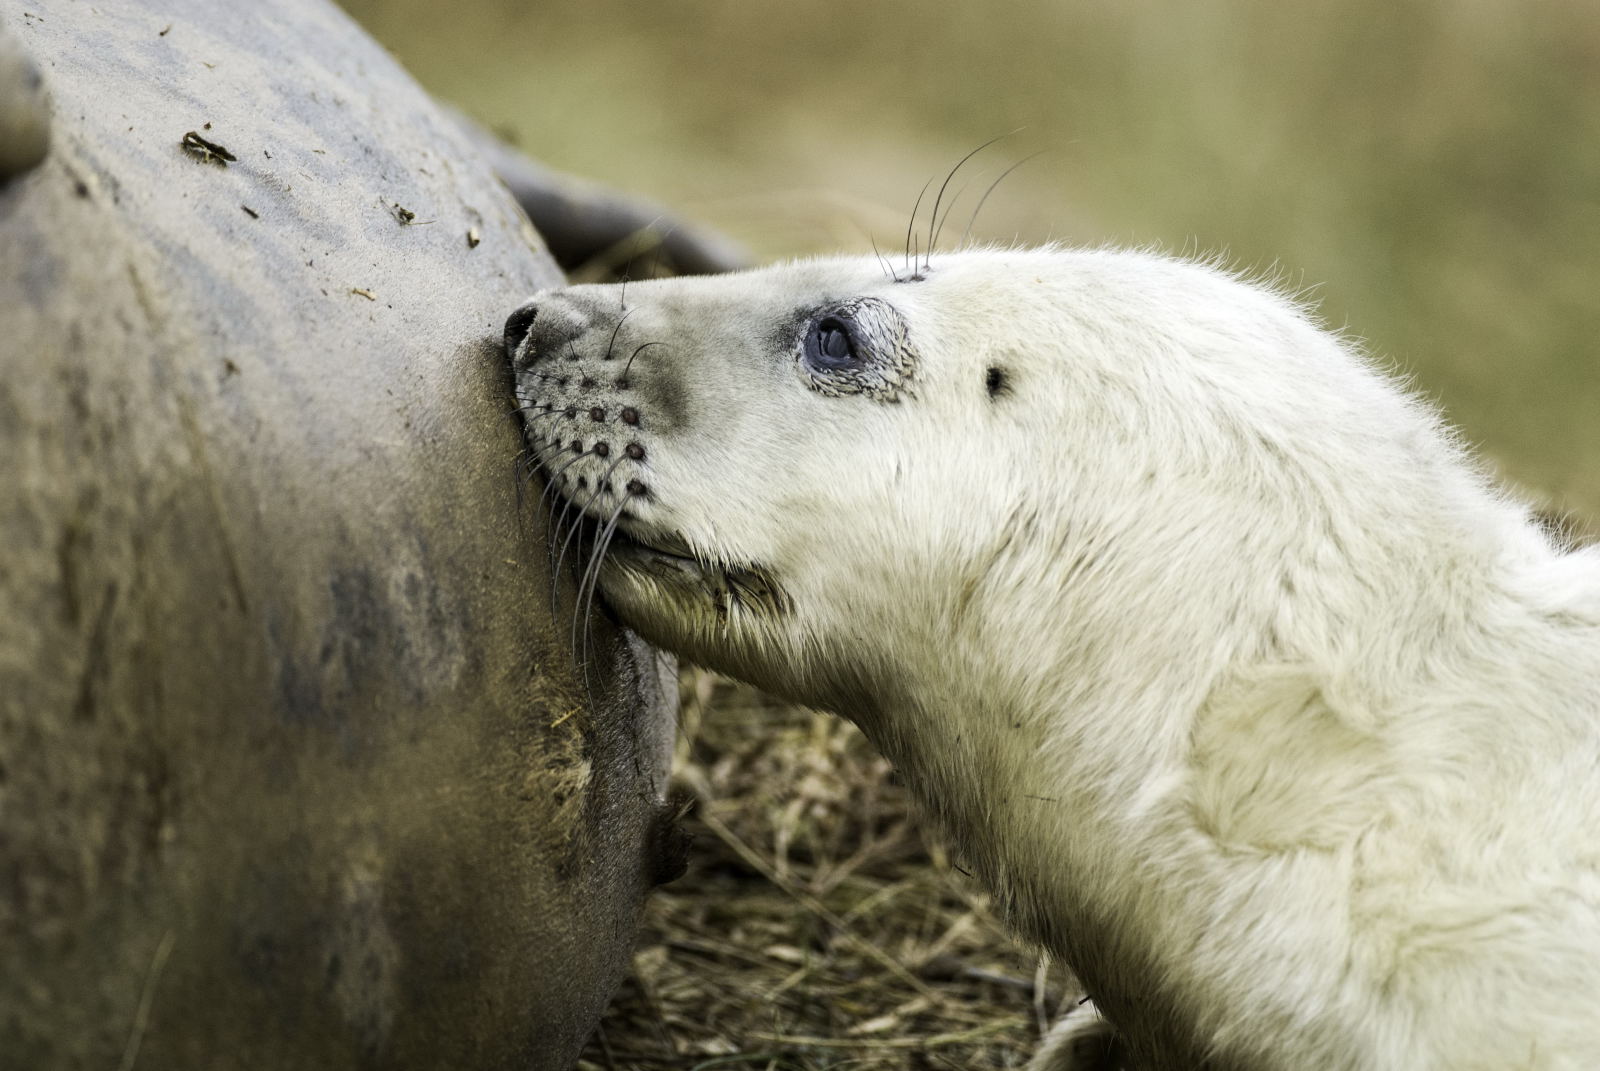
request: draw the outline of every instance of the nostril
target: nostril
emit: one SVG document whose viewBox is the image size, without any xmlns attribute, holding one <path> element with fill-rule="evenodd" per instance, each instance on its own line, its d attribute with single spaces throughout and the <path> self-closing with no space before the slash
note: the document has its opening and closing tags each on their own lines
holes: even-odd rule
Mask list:
<svg viewBox="0 0 1600 1071">
<path fill-rule="evenodd" d="M 531 304 L 527 304 L 513 312 L 506 322 L 504 329 L 504 343 L 507 356 L 516 359 L 518 348 L 526 337 L 538 314 L 538 306 Z M 530 353 L 527 360 L 521 363 L 532 364 Z"/>
</svg>

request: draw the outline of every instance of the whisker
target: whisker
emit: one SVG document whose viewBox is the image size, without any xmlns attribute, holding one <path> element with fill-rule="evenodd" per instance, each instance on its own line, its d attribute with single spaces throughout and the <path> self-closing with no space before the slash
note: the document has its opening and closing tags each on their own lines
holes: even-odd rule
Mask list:
<svg viewBox="0 0 1600 1071">
<path fill-rule="evenodd" d="M 631 278 L 633 262 L 637 259 L 640 247 L 646 235 L 654 236 L 654 227 L 661 219 L 663 215 L 659 215 L 644 227 L 635 231 L 633 235 L 633 248 L 623 265 L 623 275 L 619 298 L 619 307 L 623 312 L 627 311 L 626 300 L 626 291 L 627 285 Z"/>
<path fill-rule="evenodd" d="M 964 181 L 963 185 L 959 188 L 946 208 L 943 218 L 939 222 L 931 241 L 930 250 L 936 245 L 949 218 L 954 208 L 971 185 L 970 181 Z"/>
<path fill-rule="evenodd" d="M 589 509 L 603 492 L 604 486 L 616 469 L 626 458 L 625 454 L 618 457 L 606 471 L 604 475 L 595 481 L 593 490 L 588 498 L 579 507 L 580 520 L 573 528 L 563 543 L 561 552 L 558 557 L 555 571 L 559 573 L 572 540 L 581 527 L 581 518 L 587 515 Z"/>
<path fill-rule="evenodd" d="M 541 409 L 545 411 L 533 416 L 524 416 L 523 420 L 524 424 L 529 424 L 536 420 L 564 412 L 564 407 L 548 406 L 526 406 L 510 410 L 507 415 L 514 416 L 519 413 L 526 414 Z"/>
<path fill-rule="evenodd" d="M 539 505 L 543 506 L 545 498 L 550 495 L 558 486 L 557 480 L 570 468 L 585 457 L 593 455 L 593 447 L 576 455 L 569 460 L 547 478 L 547 485 L 541 497 Z"/>
<path fill-rule="evenodd" d="M 552 624 L 556 623 L 555 615 L 558 604 L 558 594 L 561 564 L 567 546 L 582 524 L 583 510 L 579 506 L 578 515 L 572 528 L 563 540 L 562 531 L 568 514 L 576 504 L 574 497 L 559 494 L 560 480 L 571 466 L 585 457 L 593 454 L 593 447 L 573 457 L 550 477 L 540 500 L 542 506 L 546 497 L 554 493 L 557 497 L 551 499 L 550 511 L 554 519 L 547 545 L 547 558 L 550 576 L 550 603 L 552 611 Z M 557 554 L 556 549 L 558 542 L 561 546 L 561 554 Z M 557 513 L 557 501 L 561 504 Z"/>
<path fill-rule="evenodd" d="M 1017 132 L 1017 129 L 1003 134 L 995 136 L 984 142 L 961 158 L 950 171 L 938 190 L 930 217 L 930 243 L 927 250 L 929 261 L 925 261 L 924 266 L 931 267 L 931 256 L 936 238 L 936 225 L 938 221 L 938 211 L 944 193 L 950 182 L 963 165 L 975 155 L 996 142 Z"/>
<path fill-rule="evenodd" d="M 675 222 L 664 231 L 656 235 L 656 241 L 652 254 L 652 259 L 648 274 L 645 278 L 651 279 L 662 278 L 662 264 L 667 243 L 679 225 Z M 670 266 L 668 270 L 676 270 Z"/>
<path fill-rule="evenodd" d="M 595 544 L 588 566 L 580 579 L 575 600 L 575 612 L 572 642 L 580 664 L 584 669 L 586 689 L 589 685 L 588 670 L 591 624 L 590 620 L 598 584 L 600 568 L 615 532 L 617 523 L 628 501 L 628 497 L 624 495 L 612 513 Z M 580 620 L 583 624 L 581 651 L 578 642 L 577 627 Z"/>
<path fill-rule="evenodd" d="M 874 237 L 868 234 L 874 254 L 884 271 L 885 277 L 897 282 L 899 281 L 898 277 L 894 272 L 891 265 L 879 250 Z"/>
<path fill-rule="evenodd" d="M 559 570 L 560 558 L 557 553 L 557 544 L 565 545 L 561 535 L 568 514 L 574 504 L 571 498 L 563 496 L 560 500 L 560 509 L 554 520 L 547 543 L 547 561 L 550 580 L 549 587 L 549 602 L 552 626 L 557 626 L 559 622 L 559 590 L 561 574 Z M 555 513 L 555 503 L 552 501 L 552 513 Z M 577 523 L 581 525 L 581 512 Z M 570 541 L 570 531 L 565 540 Z"/>
<path fill-rule="evenodd" d="M 513 459 L 513 472 L 517 512 L 520 517 L 525 504 L 525 496 L 526 484 L 531 474 L 532 469 L 527 467 L 526 462 L 534 457 L 531 447 L 524 447 Z"/>
<path fill-rule="evenodd" d="M 912 234 L 921 202 L 932 181 L 931 175 L 929 180 L 925 183 L 914 204 L 913 211 L 907 225 L 905 244 L 905 259 L 908 276 L 915 276 L 911 263 L 911 256 Z"/>
<path fill-rule="evenodd" d="M 602 360 L 610 360 L 612 356 L 614 344 L 623 325 L 631 314 L 632 310 L 627 310 L 619 319 L 608 342 L 608 345 Z"/>
<path fill-rule="evenodd" d="M 627 380 L 633 361 L 643 350 L 653 346 L 661 346 L 665 344 L 658 342 L 647 342 L 638 347 L 631 355 L 626 364 L 624 370 L 619 379 L 623 381 Z"/>
<path fill-rule="evenodd" d="M 1041 149 L 1021 159 L 1009 167 L 991 184 L 977 204 L 966 228 L 959 248 L 965 248 L 974 223 L 984 204 L 997 186 L 1011 173 L 1019 167 L 1042 154 L 1045 150 Z"/>
<path fill-rule="evenodd" d="M 583 507 L 587 510 L 604 490 L 605 485 L 615 471 L 627 458 L 626 454 L 621 454 L 605 472 L 596 485 L 595 492 Z"/>
<path fill-rule="evenodd" d="M 535 449 L 543 449 L 545 444 L 541 444 L 524 452 L 529 455 L 522 462 L 522 468 L 524 476 L 531 476 L 538 466 L 541 459 Z"/>
</svg>

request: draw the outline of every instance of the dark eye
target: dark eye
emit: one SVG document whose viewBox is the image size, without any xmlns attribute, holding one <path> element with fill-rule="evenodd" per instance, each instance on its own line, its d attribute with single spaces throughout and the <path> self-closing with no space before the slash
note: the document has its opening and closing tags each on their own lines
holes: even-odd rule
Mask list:
<svg viewBox="0 0 1600 1071">
<path fill-rule="evenodd" d="M 825 325 L 819 331 L 819 348 L 823 356 L 834 361 L 844 361 L 853 357 L 853 349 L 848 335 L 842 327 L 831 325 Z"/>
<path fill-rule="evenodd" d="M 805 341 L 805 354 L 807 361 L 813 368 L 821 370 L 838 370 L 851 367 L 859 363 L 855 342 L 848 321 L 836 316 L 830 316 L 819 320 L 810 328 Z"/>
</svg>

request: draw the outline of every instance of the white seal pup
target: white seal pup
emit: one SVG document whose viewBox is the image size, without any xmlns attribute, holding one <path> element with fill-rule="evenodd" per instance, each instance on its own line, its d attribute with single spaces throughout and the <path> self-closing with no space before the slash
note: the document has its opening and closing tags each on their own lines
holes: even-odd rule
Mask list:
<svg viewBox="0 0 1600 1071">
<path fill-rule="evenodd" d="M 534 455 L 590 526 L 602 562 L 584 573 L 614 610 L 651 640 L 712 668 L 858 722 L 1007 906 L 1018 926 L 1067 960 L 1138 1067 L 1347 1071 L 1571 1069 L 1600 1067 L 1600 554 L 1560 546 L 1480 475 L 1435 416 L 1285 298 L 1210 267 L 1143 253 L 1053 250 L 950 254 L 907 276 L 869 259 L 822 259 L 731 275 L 543 292 L 509 319 L 506 333 Z M 1073 1017 L 1050 1048 L 1068 1065 Z"/>
</svg>

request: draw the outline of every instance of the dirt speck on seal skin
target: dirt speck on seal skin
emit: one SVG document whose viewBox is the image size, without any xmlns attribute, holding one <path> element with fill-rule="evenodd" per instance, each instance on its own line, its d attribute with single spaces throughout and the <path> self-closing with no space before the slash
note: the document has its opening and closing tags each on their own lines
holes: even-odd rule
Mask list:
<svg viewBox="0 0 1600 1071">
<path fill-rule="evenodd" d="M 226 167 L 228 163 L 237 161 L 237 157 L 225 147 L 200 135 L 197 131 L 191 130 L 184 135 L 180 143 L 182 149 L 200 162 L 211 163 Z M 208 129 L 210 124 L 206 124 Z"/>
<path fill-rule="evenodd" d="M 416 218 L 416 213 L 394 201 L 391 205 L 392 213 L 401 226 L 425 226 L 433 224 L 437 220 L 420 220 Z"/>
</svg>

